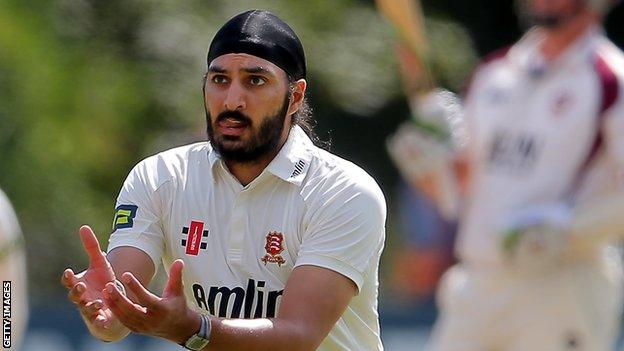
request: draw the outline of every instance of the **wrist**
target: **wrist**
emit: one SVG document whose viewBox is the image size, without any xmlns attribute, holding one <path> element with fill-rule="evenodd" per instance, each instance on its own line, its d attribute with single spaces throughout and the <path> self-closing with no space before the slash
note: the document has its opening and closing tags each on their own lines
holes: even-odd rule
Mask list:
<svg viewBox="0 0 624 351">
<path fill-rule="evenodd" d="M 200 331 L 201 323 L 201 318 L 200 314 L 188 308 L 188 311 L 181 326 L 180 332 L 171 340 L 180 345 L 184 345 L 187 340 L 192 336 Z"/>
<path fill-rule="evenodd" d="M 184 343 L 180 345 L 191 351 L 199 351 L 204 350 L 210 341 L 211 329 L 211 321 L 209 315 L 199 314 L 200 320 L 200 324 L 199 331 L 190 336 Z"/>
</svg>

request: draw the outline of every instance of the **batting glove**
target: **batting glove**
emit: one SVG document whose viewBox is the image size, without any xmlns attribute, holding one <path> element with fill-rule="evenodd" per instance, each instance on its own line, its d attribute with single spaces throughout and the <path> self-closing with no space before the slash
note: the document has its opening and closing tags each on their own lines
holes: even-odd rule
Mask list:
<svg viewBox="0 0 624 351">
<path fill-rule="evenodd" d="M 528 210 L 518 212 L 510 221 L 503 236 L 502 243 L 503 250 L 510 261 L 519 268 L 537 270 L 557 263 L 561 259 L 566 245 L 568 229 L 571 218 L 571 210 L 568 205 L 560 204 L 534 207 Z"/>
</svg>

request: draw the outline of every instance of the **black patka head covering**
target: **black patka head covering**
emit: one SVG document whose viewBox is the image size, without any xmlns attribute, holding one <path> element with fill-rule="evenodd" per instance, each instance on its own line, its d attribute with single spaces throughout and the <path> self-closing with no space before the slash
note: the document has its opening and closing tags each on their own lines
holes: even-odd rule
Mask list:
<svg viewBox="0 0 624 351">
<path fill-rule="evenodd" d="M 222 55 L 232 53 L 245 53 L 265 59 L 273 63 L 285 71 L 289 77 L 297 80 L 306 77 L 306 67 L 303 47 L 299 39 L 290 26 L 273 14 L 264 10 L 250 10 L 235 16 L 222 26 L 213 39 L 208 52 L 207 59 L 208 66 L 216 58 Z"/>
</svg>

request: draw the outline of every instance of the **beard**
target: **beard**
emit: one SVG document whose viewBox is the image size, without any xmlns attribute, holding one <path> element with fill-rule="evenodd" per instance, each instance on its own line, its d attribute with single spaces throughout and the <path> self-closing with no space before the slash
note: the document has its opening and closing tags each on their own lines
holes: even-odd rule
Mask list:
<svg viewBox="0 0 624 351">
<path fill-rule="evenodd" d="M 272 115 L 265 117 L 257 128 L 250 117 L 239 111 L 225 111 L 219 114 L 213 123 L 206 107 L 207 125 L 207 136 L 214 150 L 218 152 L 224 161 L 229 161 L 237 163 L 253 163 L 261 160 L 263 157 L 276 152 L 279 146 L 289 105 L 288 95 L 286 95 L 279 111 Z M 228 118 L 233 119 L 244 124 L 252 134 L 246 142 L 242 137 L 215 134 L 215 125 Z M 231 142 L 237 142 L 234 146 Z"/>
<path fill-rule="evenodd" d="M 534 26 L 538 26 L 548 30 L 553 30 L 565 24 L 583 11 L 584 6 L 581 1 L 576 1 L 572 9 L 566 13 L 562 13 L 559 11 L 554 11 L 538 12 L 533 10 L 528 0 L 516 0 L 516 11 L 519 16 L 521 26 L 526 30 Z"/>
</svg>

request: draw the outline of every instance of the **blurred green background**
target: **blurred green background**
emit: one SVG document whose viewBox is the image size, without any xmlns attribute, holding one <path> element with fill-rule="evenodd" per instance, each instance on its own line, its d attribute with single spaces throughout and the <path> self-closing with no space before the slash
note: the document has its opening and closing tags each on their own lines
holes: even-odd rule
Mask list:
<svg viewBox="0 0 624 351">
<path fill-rule="evenodd" d="M 396 196 L 399 177 L 384 149 L 385 138 L 409 115 L 394 54 L 395 31 L 376 11 L 373 0 L 257 0 L 190 0 L 186 1 L 128 0 L 0 0 L 0 186 L 13 202 L 21 222 L 26 242 L 31 306 L 38 306 L 64 298 L 66 292 L 59 284 L 60 273 L 68 266 L 80 270 L 88 263 L 76 233 L 81 224 L 91 224 L 105 248 L 117 193 L 129 169 L 142 158 L 177 145 L 205 139 L 201 84 L 207 47 L 219 26 L 236 13 L 255 7 L 274 11 L 294 28 L 304 42 L 309 68 L 309 96 L 322 138 L 332 140 L 332 151 L 364 167 L 380 184 L 389 202 L 388 240 L 382 263 L 382 307 L 396 294 L 389 283 L 394 252 L 404 243 L 396 222 Z M 426 0 L 427 26 L 433 49 L 435 75 L 440 85 L 460 93 L 479 57 L 518 38 L 521 32 L 513 12 L 513 0 Z M 617 9 L 608 19 L 609 34 L 620 45 L 624 37 L 621 9 Z"/>
</svg>

